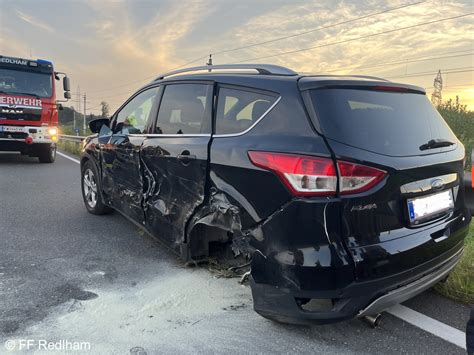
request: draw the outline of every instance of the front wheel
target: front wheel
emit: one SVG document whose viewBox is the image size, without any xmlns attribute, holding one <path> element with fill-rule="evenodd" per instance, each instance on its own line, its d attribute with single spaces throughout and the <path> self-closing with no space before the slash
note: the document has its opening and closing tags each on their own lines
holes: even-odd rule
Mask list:
<svg viewBox="0 0 474 355">
<path fill-rule="evenodd" d="M 38 157 L 40 163 L 52 163 L 55 161 L 56 155 L 56 146 L 51 144 L 43 147 L 39 148 Z"/>
<path fill-rule="evenodd" d="M 101 195 L 99 190 L 98 175 L 97 170 L 95 166 L 91 161 L 87 161 L 83 166 L 81 172 L 81 185 L 83 198 L 86 208 L 89 212 L 93 214 L 98 215 L 109 213 L 113 210 L 107 206 L 103 203 Z"/>
</svg>

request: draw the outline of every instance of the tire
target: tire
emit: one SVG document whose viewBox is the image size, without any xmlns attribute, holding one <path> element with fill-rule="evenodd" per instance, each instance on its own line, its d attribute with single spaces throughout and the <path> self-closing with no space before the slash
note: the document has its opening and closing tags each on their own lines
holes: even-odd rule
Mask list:
<svg viewBox="0 0 474 355">
<path fill-rule="evenodd" d="M 40 147 L 38 153 L 38 158 L 40 163 L 52 163 L 55 161 L 56 155 L 56 146 L 51 144 L 44 147 Z"/>
<path fill-rule="evenodd" d="M 83 199 L 85 206 L 89 213 L 97 215 L 101 215 L 106 214 L 112 212 L 112 209 L 104 204 L 100 191 L 98 176 L 98 172 L 95 164 L 90 161 L 86 161 L 81 170 L 81 188 Z"/>
</svg>

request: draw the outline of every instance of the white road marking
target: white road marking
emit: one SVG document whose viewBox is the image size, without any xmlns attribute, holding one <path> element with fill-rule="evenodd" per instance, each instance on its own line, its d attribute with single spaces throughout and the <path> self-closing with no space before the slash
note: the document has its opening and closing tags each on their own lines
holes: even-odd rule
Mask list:
<svg viewBox="0 0 474 355">
<path fill-rule="evenodd" d="M 419 328 L 458 346 L 466 350 L 466 334 L 463 332 L 457 329 L 409 308 L 402 305 L 396 305 L 385 311 Z"/>
<path fill-rule="evenodd" d="M 385 311 L 421 329 L 441 338 L 466 350 L 466 334 L 463 332 L 455 328 L 436 320 L 402 305 L 396 305 Z M 57 154 L 66 158 L 80 165 L 80 161 L 65 154 L 57 151 Z"/>
<path fill-rule="evenodd" d="M 80 161 L 65 154 L 58 151 L 56 153 L 61 156 L 66 158 L 78 164 L 80 164 Z"/>
</svg>

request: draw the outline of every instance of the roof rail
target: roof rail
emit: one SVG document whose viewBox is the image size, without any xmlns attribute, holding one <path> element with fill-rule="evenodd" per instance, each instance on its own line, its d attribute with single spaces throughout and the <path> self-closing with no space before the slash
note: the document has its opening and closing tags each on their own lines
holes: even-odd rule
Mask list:
<svg viewBox="0 0 474 355">
<path fill-rule="evenodd" d="M 255 70 L 260 74 L 270 75 L 291 76 L 298 74 L 292 70 L 285 67 L 275 65 L 267 64 L 224 64 L 222 65 L 209 65 L 186 68 L 173 71 L 163 74 L 157 77 L 154 81 L 165 79 L 163 78 L 178 74 L 196 71 L 203 71 L 205 70 L 210 72 L 213 70 L 244 70 L 251 69 Z"/>
</svg>

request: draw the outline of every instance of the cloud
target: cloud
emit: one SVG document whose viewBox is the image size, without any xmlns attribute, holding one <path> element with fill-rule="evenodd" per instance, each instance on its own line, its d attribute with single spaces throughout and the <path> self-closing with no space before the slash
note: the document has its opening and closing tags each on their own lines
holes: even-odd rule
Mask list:
<svg viewBox="0 0 474 355">
<path fill-rule="evenodd" d="M 251 58 L 264 57 L 295 50 L 323 45 L 329 46 L 284 55 L 258 59 L 256 61 L 270 62 L 291 67 L 302 72 L 323 72 L 343 67 L 340 73 L 350 72 L 350 67 L 376 62 L 386 62 L 413 56 L 430 55 L 451 50 L 465 49 L 471 47 L 473 25 L 469 17 L 366 38 L 362 40 L 351 40 L 358 37 L 458 15 L 463 13 L 461 3 L 452 3 L 438 2 L 435 7 L 432 3 L 425 3 L 372 17 L 359 21 L 312 33 L 235 52 L 227 53 L 217 57 L 218 62 L 234 62 Z M 285 5 L 264 15 L 251 18 L 244 24 L 231 32 L 222 35 L 219 47 L 229 47 L 223 43 L 231 42 L 233 47 L 243 46 L 301 32 L 310 29 L 321 27 L 362 16 L 400 5 L 390 2 L 376 6 L 362 7 L 359 3 L 312 0 L 301 4 Z M 406 65 L 374 68 L 366 71 L 370 73 L 393 74 L 404 72 Z M 330 43 L 347 41 L 346 43 L 330 45 Z M 409 65 L 409 68 L 416 68 L 416 65 Z"/>
<path fill-rule="evenodd" d="M 16 15 L 22 20 L 28 23 L 33 26 L 48 32 L 51 33 L 55 32 L 53 28 L 52 27 L 25 13 L 19 10 L 16 10 Z"/>
<path fill-rule="evenodd" d="M 98 19 L 86 26 L 93 28 L 100 43 L 107 47 L 117 56 L 123 60 L 132 61 L 140 61 L 141 67 L 162 68 L 168 68 L 179 65 L 177 53 L 180 41 L 186 38 L 203 19 L 210 14 L 212 8 L 205 0 L 188 2 L 184 7 L 182 2 L 177 1 L 166 4 L 147 22 L 141 24 L 133 23 L 125 2 L 102 3 L 90 2 L 89 5 L 98 13 Z"/>
</svg>

